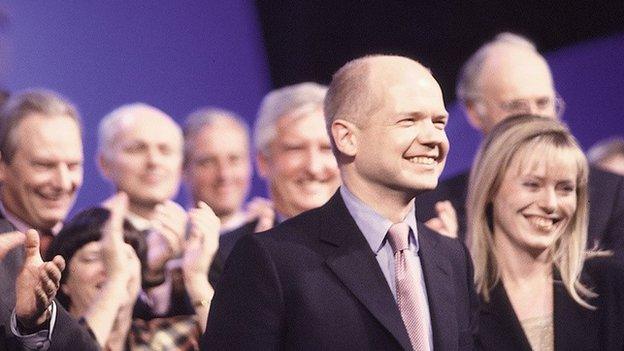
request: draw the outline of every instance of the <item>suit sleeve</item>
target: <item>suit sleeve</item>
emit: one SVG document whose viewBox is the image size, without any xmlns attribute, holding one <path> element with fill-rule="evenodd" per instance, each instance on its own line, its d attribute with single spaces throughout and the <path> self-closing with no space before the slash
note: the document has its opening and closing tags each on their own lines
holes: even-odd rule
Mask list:
<svg viewBox="0 0 624 351">
<path fill-rule="evenodd" d="M 275 265 L 269 252 L 266 247 L 267 243 L 265 239 L 255 236 L 246 236 L 239 241 L 228 259 L 214 296 L 209 313 L 206 331 L 202 339 L 202 350 L 263 350 L 280 348 L 280 343 L 282 339 L 284 305 L 283 300 L 283 294 Z"/>
<path fill-rule="evenodd" d="M 86 329 L 67 313 L 64 308 L 57 303 L 57 313 L 55 326 L 51 338 L 51 342 L 49 351 L 74 350 L 82 350 L 87 351 L 96 350 L 100 350 L 98 343 L 92 337 Z"/>
<path fill-rule="evenodd" d="M 607 242 L 607 249 L 613 250 L 614 254 L 622 261 L 624 261 L 624 177 L 618 177 L 619 179 L 617 183 L 614 207 L 605 232 L 603 236 Z"/>
</svg>

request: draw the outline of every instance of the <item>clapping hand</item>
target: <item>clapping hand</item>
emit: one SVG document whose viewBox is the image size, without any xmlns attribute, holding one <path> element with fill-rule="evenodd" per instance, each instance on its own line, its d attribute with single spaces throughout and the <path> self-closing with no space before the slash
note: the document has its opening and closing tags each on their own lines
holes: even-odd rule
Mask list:
<svg viewBox="0 0 624 351">
<path fill-rule="evenodd" d="M 250 221 L 257 220 L 257 224 L 254 230 L 255 233 L 261 232 L 270 229 L 274 226 L 275 218 L 275 212 L 273 204 L 270 200 L 260 197 L 254 197 L 247 205 L 247 220 Z"/>
<path fill-rule="evenodd" d="M 453 238 L 457 238 L 458 225 L 458 221 L 455 209 L 454 208 L 450 201 L 440 201 L 435 204 L 435 208 L 438 216 L 431 219 L 424 224 L 431 229 L 445 236 Z"/>
<path fill-rule="evenodd" d="M 27 329 L 34 329 L 43 324 L 50 318 L 48 309 L 58 290 L 61 278 L 61 274 L 65 267 L 65 260 L 60 256 L 55 256 L 52 261 L 46 262 L 43 261 L 40 254 L 40 240 L 38 232 L 33 229 L 26 231 L 25 240 L 25 258 L 24 265 L 16 280 L 16 302 L 15 311 L 18 322 Z"/>
</svg>

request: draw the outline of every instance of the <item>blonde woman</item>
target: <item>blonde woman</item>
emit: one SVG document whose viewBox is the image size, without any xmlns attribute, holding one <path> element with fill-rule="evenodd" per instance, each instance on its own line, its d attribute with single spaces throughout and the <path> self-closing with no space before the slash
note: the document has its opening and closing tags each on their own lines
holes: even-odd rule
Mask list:
<svg viewBox="0 0 624 351">
<path fill-rule="evenodd" d="M 516 116 L 501 122 L 489 135 L 482 145 L 472 169 L 467 203 L 468 227 L 472 243 L 472 253 L 475 264 L 475 283 L 482 302 L 479 320 L 479 341 L 483 350 L 624 350 L 624 269 L 602 253 L 586 253 L 588 203 L 587 184 L 588 167 L 586 159 L 578 144 L 565 125 L 556 120 L 533 116 Z"/>
</svg>

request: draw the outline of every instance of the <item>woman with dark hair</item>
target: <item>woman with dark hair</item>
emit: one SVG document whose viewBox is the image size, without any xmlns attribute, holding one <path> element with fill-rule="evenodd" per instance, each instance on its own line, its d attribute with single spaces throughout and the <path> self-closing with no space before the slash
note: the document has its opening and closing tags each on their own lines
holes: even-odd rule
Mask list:
<svg viewBox="0 0 624 351">
<path fill-rule="evenodd" d="M 208 268 L 218 245 L 219 221 L 210 208 L 204 204 L 189 211 L 189 234 L 184 252 L 182 268 L 186 290 L 191 300 L 202 302 L 195 305 L 195 315 L 161 318 L 148 321 L 133 320 L 133 309 L 141 288 L 141 262 L 145 262 L 147 251 L 145 239 L 140 232 L 134 232 L 123 227 L 127 206 L 127 196 L 121 192 L 105 203 L 108 209 L 96 208 L 83 212 L 69 222 L 54 240 L 48 250 L 48 255 L 61 255 L 68 264 L 63 274 L 57 298 L 70 314 L 81 321 L 103 348 L 108 350 L 143 349 L 191 350 L 198 349 L 198 339 L 204 329 L 213 292 L 207 277 Z"/>
<path fill-rule="evenodd" d="M 480 313 L 479 339 L 484 350 L 623 350 L 624 343 L 624 270 L 604 252 L 586 250 L 588 201 L 587 186 L 588 164 L 577 142 L 564 124 L 556 120 L 535 116 L 516 116 L 503 121 L 489 134 L 480 149 L 472 169 L 467 202 L 468 224 L 475 270 L 475 283 L 482 302 Z"/>
</svg>

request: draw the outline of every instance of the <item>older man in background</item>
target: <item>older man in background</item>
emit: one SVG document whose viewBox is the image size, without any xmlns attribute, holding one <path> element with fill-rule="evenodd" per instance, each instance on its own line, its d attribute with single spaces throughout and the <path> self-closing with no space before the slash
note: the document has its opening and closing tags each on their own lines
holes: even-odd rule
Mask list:
<svg viewBox="0 0 624 351">
<path fill-rule="evenodd" d="M 244 120 L 233 112 L 215 108 L 202 108 L 192 113 L 187 117 L 184 127 L 184 179 L 192 198 L 193 206 L 201 200 L 210 206 L 221 221 L 221 232 L 225 233 L 244 225 L 247 219 L 243 206 L 251 185 L 252 169 L 250 158 L 250 145 L 249 128 Z"/>
<path fill-rule="evenodd" d="M 182 254 L 187 221 L 187 214 L 183 208 L 171 200 L 178 192 L 182 171 L 183 147 L 183 137 L 181 129 L 171 117 L 157 108 L 140 102 L 119 107 L 111 112 L 101 120 L 99 127 L 99 138 L 98 161 L 102 173 L 113 185 L 116 191 L 124 191 L 128 196 L 128 211 L 126 219 L 132 229 L 143 233 L 147 242 L 147 257 L 143 269 L 143 286 L 145 290 L 142 300 L 149 308 L 144 309 L 139 316 L 146 319 L 156 316 L 176 314 L 193 314 L 188 305 L 180 302 L 183 291 L 172 295 L 172 286 L 183 286 L 172 282 L 176 275 L 172 276 L 167 269 L 167 265 Z"/>
<path fill-rule="evenodd" d="M 59 256 L 48 262 L 43 262 L 41 255 L 61 228 L 65 219 L 75 200 L 83 178 L 83 155 L 79 115 L 73 105 L 56 93 L 45 90 L 30 90 L 16 93 L 5 102 L 0 113 L 0 230 L 0 246 L 4 246 L 0 263 L 0 350 L 17 348 L 63 350 L 74 348 L 84 350 L 96 349 L 97 345 L 83 328 L 74 321 L 61 306 L 51 300 L 55 295 L 65 263 Z M 25 250 L 11 249 L 7 240 L 15 244 L 15 234 L 19 237 L 18 243 L 25 243 Z M 26 234 L 7 233 L 16 230 Z"/>
<path fill-rule="evenodd" d="M 306 82 L 274 90 L 265 96 L 261 103 L 254 129 L 254 145 L 257 153 L 256 158 L 258 173 L 266 180 L 270 200 L 274 205 L 275 217 L 262 212 L 256 220 L 250 222 L 236 230 L 223 236 L 211 273 L 211 281 L 214 283 L 219 275 L 223 264 L 237 241 L 244 235 L 271 228 L 274 224 L 325 204 L 340 184 L 339 172 L 335 158 L 331 150 L 331 143 L 324 123 L 323 102 L 327 91 L 327 87 L 314 83 Z"/>
<path fill-rule="evenodd" d="M 464 106 L 468 120 L 473 127 L 486 134 L 499 122 L 508 117 L 519 114 L 535 114 L 559 119 L 563 111 L 563 101 L 556 92 L 551 71 L 545 59 L 528 39 L 512 33 L 501 33 L 494 40 L 483 45 L 462 67 L 457 86 L 457 96 Z M 589 232 L 588 238 L 590 247 L 595 245 L 620 252 L 624 250 L 624 178 L 591 166 L 589 179 L 590 201 Z M 466 171 L 441 183 L 438 188 L 417 198 L 418 219 L 427 220 L 445 211 L 445 201 L 450 201 L 457 212 L 459 223 L 458 235 L 463 239 L 466 233 L 465 204 L 469 173 Z"/>
</svg>

